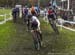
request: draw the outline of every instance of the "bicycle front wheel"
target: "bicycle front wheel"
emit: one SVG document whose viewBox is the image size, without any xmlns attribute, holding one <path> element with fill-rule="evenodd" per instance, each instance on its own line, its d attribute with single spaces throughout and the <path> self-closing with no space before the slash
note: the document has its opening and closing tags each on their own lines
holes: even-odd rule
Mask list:
<svg viewBox="0 0 75 55">
<path fill-rule="evenodd" d="M 39 33 L 36 32 L 35 35 L 36 33 L 34 40 L 34 45 L 36 50 L 40 50 L 41 46 L 41 41 Z"/>
</svg>

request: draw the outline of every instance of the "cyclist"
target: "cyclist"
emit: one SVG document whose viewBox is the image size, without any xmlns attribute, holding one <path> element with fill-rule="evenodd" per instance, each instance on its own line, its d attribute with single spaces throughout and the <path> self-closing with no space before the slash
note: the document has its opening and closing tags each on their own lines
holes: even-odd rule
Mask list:
<svg viewBox="0 0 75 55">
<path fill-rule="evenodd" d="M 30 17 L 31 18 L 31 29 L 32 29 L 31 32 L 33 34 L 34 44 L 37 44 L 37 39 L 39 39 L 38 41 L 40 42 L 40 48 L 42 43 L 42 33 L 40 29 L 40 22 L 36 16 L 32 16 L 32 15 Z M 38 32 L 36 33 L 38 35 L 39 34 L 38 38 L 35 36 L 35 31 Z M 37 47 L 35 46 L 35 49 L 37 49 Z M 38 33 L 38 34 L 37 33 Z M 40 39 L 39 38 L 40 38 Z"/>
<path fill-rule="evenodd" d="M 48 12 L 48 19 L 52 18 L 52 20 L 55 20 L 55 13 L 53 9 L 51 8 L 53 7 L 49 7 Z"/>
<path fill-rule="evenodd" d="M 32 32 L 36 29 L 39 33 L 42 41 L 42 34 L 40 28 L 40 23 L 39 19 L 35 16 L 32 16 L 31 21 L 31 28 L 32 28 L 31 32 Z"/>
<path fill-rule="evenodd" d="M 28 10 L 27 22 L 27 26 L 28 30 L 27 31 L 31 30 L 30 29 L 30 23 L 32 15 L 31 12 L 30 7 Z"/>
<path fill-rule="evenodd" d="M 35 8 L 35 10 L 37 14 L 38 17 L 40 14 L 40 9 L 37 5 Z"/>
<path fill-rule="evenodd" d="M 31 13 L 33 16 L 37 16 L 37 11 L 36 11 L 34 6 L 32 6 L 31 9 Z"/>
<path fill-rule="evenodd" d="M 12 9 L 12 14 L 14 23 L 18 22 L 17 21 L 17 18 L 19 18 L 19 8 L 16 8 L 16 7 Z"/>
<path fill-rule="evenodd" d="M 48 19 L 51 26 L 56 33 L 59 34 L 58 27 L 57 29 L 56 22 L 56 14 L 54 10 L 53 11 L 52 7 L 49 7 L 48 14 Z"/>
<path fill-rule="evenodd" d="M 28 10 L 26 5 L 23 9 L 22 13 L 23 13 L 24 22 L 27 22 Z"/>
</svg>

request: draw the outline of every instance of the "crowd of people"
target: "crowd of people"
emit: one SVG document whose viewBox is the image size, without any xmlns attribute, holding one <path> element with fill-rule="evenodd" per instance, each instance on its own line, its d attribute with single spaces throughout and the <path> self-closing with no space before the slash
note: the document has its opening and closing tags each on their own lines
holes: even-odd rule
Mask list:
<svg viewBox="0 0 75 55">
<path fill-rule="evenodd" d="M 32 32 L 33 33 L 35 29 L 39 32 L 41 40 L 42 42 L 42 33 L 40 28 L 40 24 L 41 24 L 39 19 L 40 13 L 40 8 L 39 7 L 35 7 L 33 6 L 29 8 L 30 7 L 25 6 L 23 7 L 22 8 L 22 17 L 24 21 L 23 21 L 26 25 L 28 28 L 27 30 Z M 45 9 L 45 17 L 47 15 L 48 20 L 52 19 L 52 21 L 55 21 L 57 19 L 56 15 L 55 8 L 50 4 L 47 9 L 46 11 Z M 12 14 L 14 23 L 16 23 L 18 18 L 19 18 L 20 12 L 19 8 L 17 7 L 16 7 L 12 9 Z M 46 13 L 47 13 L 47 14 L 46 15 Z"/>
</svg>

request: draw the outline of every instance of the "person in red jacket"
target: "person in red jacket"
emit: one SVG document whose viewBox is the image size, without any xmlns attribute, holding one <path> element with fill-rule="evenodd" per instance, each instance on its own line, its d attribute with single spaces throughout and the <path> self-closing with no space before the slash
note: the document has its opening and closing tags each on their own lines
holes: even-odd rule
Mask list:
<svg viewBox="0 0 75 55">
<path fill-rule="evenodd" d="M 50 19 L 55 20 L 56 18 L 55 17 L 55 13 L 53 9 L 51 8 L 53 7 L 49 7 L 48 12 L 48 19 Z"/>
</svg>

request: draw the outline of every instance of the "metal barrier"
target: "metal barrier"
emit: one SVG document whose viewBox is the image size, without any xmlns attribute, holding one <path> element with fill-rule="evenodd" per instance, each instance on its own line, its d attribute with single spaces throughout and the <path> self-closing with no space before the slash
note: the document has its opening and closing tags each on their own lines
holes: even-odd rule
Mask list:
<svg viewBox="0 0 75 55">
<path fill-rule="evenodd" d="M 69 28 L 70 27 L 66 27 L 62 24 L 66 23 L 70 23 L 72 26 L 75 25 L 75 22 L 65 20 L 61 19 L 58 19 L 58 23 L 59 21 L 60 25 L 56 25 L 62 27 L 60 29 L 62 30 L 62 28 L 63 28 L 67 29 L 71 31 L 75 31 L 75 29 Z"/>
</svg>

